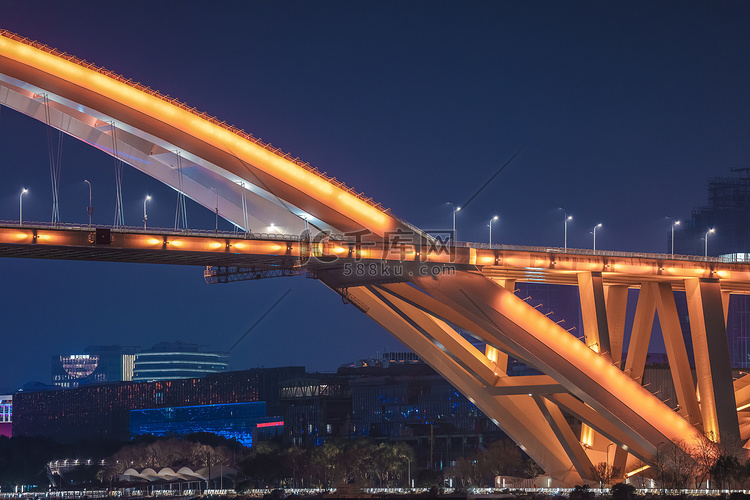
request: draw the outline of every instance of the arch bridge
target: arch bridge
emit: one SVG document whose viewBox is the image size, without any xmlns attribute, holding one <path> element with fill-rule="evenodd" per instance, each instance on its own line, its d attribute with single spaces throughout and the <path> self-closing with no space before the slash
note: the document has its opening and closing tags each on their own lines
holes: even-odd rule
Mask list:
<svg viewBox="0 0 750 500">
<path fill-rule="evenodd" d="M 0 34 L 0 103 L 87 143 L 144 172 L 234 223 L 246 234 L 235 235 L 139 232 L 116 228 L 107 232 L 85 227 L 0 227 L 0 255 L 212 265 L 206 279 L 224 282 L 247 273 L 251 278 L 309 272 L 398 338 L 463 393 L 540 464 L 556 483 L 570 485 L 594 478 L 593 467 L 605 461 L 625 473 L 651 463 L 660 451 L 710 439 L 728 445 L 745 445 L 750 437 L 750 376 L 732 380 L 726 336 L 726 318 L 730 293 L 750 293 L 750 265 L 713 259 L 533 248 L 457 246 L 431 237 L 349 187 L 275 147 L 172 98 L 95 65 L 4 30 Z M 524 281 L 577 286 L 584 329 L 580 340 L 515 293 L 516 283 Z M 661 327 L 678 404 L 672 408 L 641 384 L 655 315 Z M 674 291 L 686 292 L 693 359 L 680 327 Z M 508 376 L 510 356 L 536 369 L 542 375 Z M 282 232 L 300 237 L 256 237 L 250 229 L 269 225 L 273 220 Z M 629 288 L 638 290 L 632 331 L 624 331 Z M 487 346 L 481 351 L 466 336 L 478 338 Z"/>
</svg>

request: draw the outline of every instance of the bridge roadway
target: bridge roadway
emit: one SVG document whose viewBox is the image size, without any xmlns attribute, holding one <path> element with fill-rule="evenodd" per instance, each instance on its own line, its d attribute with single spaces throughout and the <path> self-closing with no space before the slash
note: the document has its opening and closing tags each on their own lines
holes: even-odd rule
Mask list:
<svg viewBox="0 0 750 500">
<path fill-rule="evenodd" d="M 319 236 L 307 241 L 297 235 L 244 233 L 185 230 L 119 228 L 66 224 L 25 223 L 21 226 L 12 221 L 0 221 L 0 257 L 144 263 L 252 269 L 307 269 L 315 273 L 326 273 L 326 282 L 342 287 L 380 283 L 408 281 L 408 277 L 448 274 L 458 271 L 480 271 L 488 278 L 498 281 L 508 280 L 577 286 L 579 272 L 600 272 L 604 285 L 623 285 L 637 289 L 645 282 L 669 282 L 674 290 L 684 290 L 686 278 L 718 279 L 724 292 L 750 294 L 750 262 L 736 262 L 721 258 L 642 253 L 599 251 L 537 247 L 460 243 L 456 246 L 433 244 L 392 244 Z"/>
</svg>

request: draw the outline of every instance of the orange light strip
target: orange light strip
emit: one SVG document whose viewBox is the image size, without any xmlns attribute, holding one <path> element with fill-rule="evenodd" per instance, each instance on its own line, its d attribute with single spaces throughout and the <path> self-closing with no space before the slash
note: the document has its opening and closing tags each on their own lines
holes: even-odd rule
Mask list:
<svg viewBox="0 0 750 500">
<path fill-rule="evenodd" d="M 199 115 L 193 110 L 149 93 L 122 79 L 115 79 L 107 72 L 71 57 L 66 58 L 43 46 L 35 47 L 33 43 L 4 31 L 0 35 L 0 54 L 8 58 L 107 97 L 119 103 L 188 133 L 194 137 L 233 155 L 334 209 L 381 235 L 388 229 L 390 218 L 384 211 L 353 194 L 342 184 L 333 182 L 262 145 L 208 119 Z"/>
<path fill-rule="evenodd" d="M 635 381 L 626 375 L 618 368 L 597 354 L 558 325 L 550 321 L 539 311 L 530 309 L 526 303 L 511 293 L 501 293 L 494 305 L 497 310 L 545 345 L 549 346 L 563 358 L 575 364 L 589 379 L 597 382 L 604 390 L 629 406 L 639 416 L 649 422 L 661 433 L 673 440 L 684 439 L 689 442 L 702 440 L 702 434 L 679 415 L 674 412 Z"/>
<path fill-rule="evenodd" d="M 625 478 L 629 478 L 641 472 L 650 468 L 652 466 L 648 465 L 646 465 L 639 468 L 625 474 Z"/>
</svg>

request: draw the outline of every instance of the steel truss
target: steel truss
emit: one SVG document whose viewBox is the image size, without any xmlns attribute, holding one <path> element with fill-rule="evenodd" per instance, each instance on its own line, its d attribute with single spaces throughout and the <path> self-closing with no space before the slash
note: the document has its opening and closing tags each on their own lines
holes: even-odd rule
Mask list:
<svg viewBox="0 0 750 500">
<path fill-rule="evenodd" d="M 290 267 L 264 266 L 258 266 L 250 268 L 244 267 L 208 266 L 204 272 L 204 278 L 207 284 L 227 283 L 239 281 L 295 276 L 302 274 L 299 268 Z"/>
</svg>

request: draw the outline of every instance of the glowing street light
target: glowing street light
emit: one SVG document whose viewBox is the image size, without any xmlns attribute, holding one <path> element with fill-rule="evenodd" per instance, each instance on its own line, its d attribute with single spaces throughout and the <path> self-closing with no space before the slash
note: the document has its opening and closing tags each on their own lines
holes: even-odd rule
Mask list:
<svg viewBox="0 0 750 500">
<path fill-rule="evenodd" d="M 566 252 L 567 248 L 567 225 L 568 221 L 572 220 L 572 215 L 568 215 L 567 211 L 562 207 L 559 207 L 559 209 L 563 210 L 564 214 L 564 249 Z"/>
<path fill-rule="evenodd" d="M 680 221 L 679 220 L 675 220 L 671 217 L 667 217 L 672 221 L 671 230 L 671 255 L 674 256 L 674 232 L 675 226 L 679 226 L 680 225 Z"/>
<path fill-rule="evenodd" d="M 152 198 L 148 194 L 144 200 L 143 207 L 143 215 L 144 231 L 146 230 L 147 224 L 147 202 Z"/>
<path fill-rule="evenodd" d="M 27 193 L 29 191 L 25 188 L 23 188 L 21 194 L 20 192 L 19 201 L 19 226 L 23 225 L 22 224 L 22 205 L 23 195 Z"/>
<path fill-rule="evenodd" d="M 411 488 L 411 461 L 409 457 L 405 455 L 401 455 L 401 458 L 405 458 L 407 460 L 408 468 L 407 488 Z"/>
<path fill-rule="evenodd" d="M 89 188 L 89 204 L 87 208 L 87 211 L 89 219 L 89 228 L 91 227 L 92 223 L 92 216 L 94 208 L 92 204 L 92 188 L 91 183 L 87 180 L 83 180 L 88 184 Z"/>
<path fill-rule="evenodd" d="M 706 232 L 704 240 L 705 240 L 705 257 L 708 257 L 708 238 L 709 234 L 711 234 L 715 232 L 715 228 L 712 228 Z"/>
<path fill-rule="evenodd" d="M 453 210 L 453 223 L 452 236 L 451 238 L 453 243 L 455 244 L 456 236 L 456 213 L 461 210 L 461 206 L 457 207 L 451 202 L 446 202 L 451 205 Z"/>
<path fill-rule="evenodd" d="M 493 221 L 498 220 L 499 216 L 495 216 L 491 219 L 490 220 L 488 225 L 489 229 L 489 244 L 491 248 L 492 242 L 492 225 Z"/>
<path fill-rule="evenodd" d="M 593 250 L 595 254 L 596 252 L 596 229 L 602 227 L 602 223 L 600 223 L 593 227 Z"/>
</svg>

